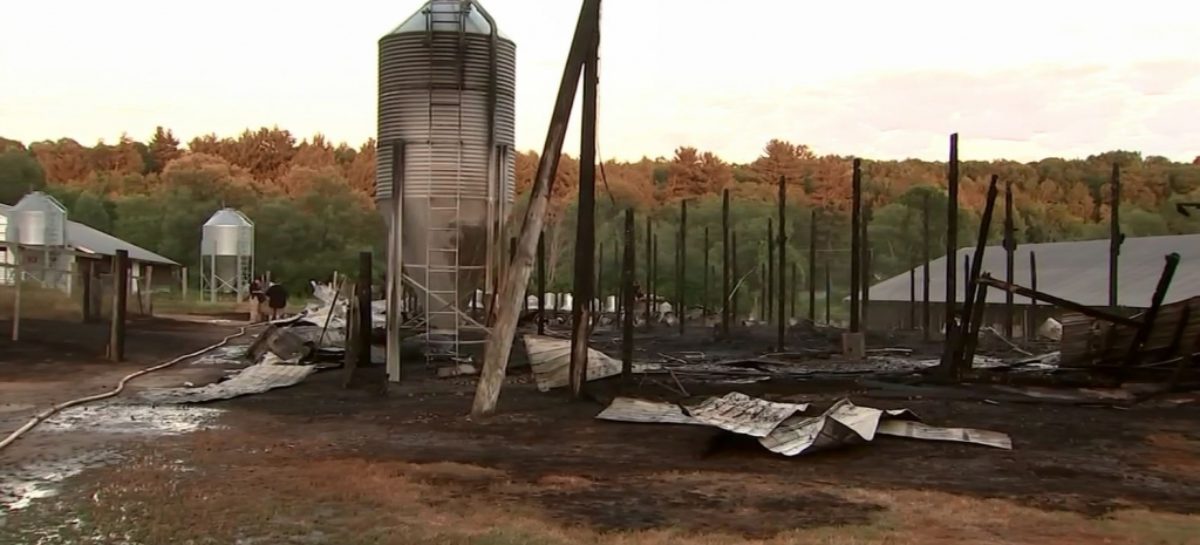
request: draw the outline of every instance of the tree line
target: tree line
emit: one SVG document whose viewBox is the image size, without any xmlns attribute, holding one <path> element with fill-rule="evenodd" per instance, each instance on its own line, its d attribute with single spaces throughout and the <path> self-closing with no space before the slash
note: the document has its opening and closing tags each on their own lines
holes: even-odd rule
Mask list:
<svg viewBox="0 0 1200 545">
<path fill-rule="evenodd" d="M 86 146 L 70 139 L 25 143 L 0 138 L 0 201 L 11 204 L 31 189 L 50 191 L 69 208 L 70 217 L 196 268 L 201 224 L 221 205 L 242 209 L 256 224 L 257 266 L 299 288 L 310 278 L 326 278 L 335 270 L 353 270 L 359 250 L 381 251 L 385 228 L 373 202 L 376 146 L 372 139 L 357 147 L 331 143 L 321 135 L 300 139 L 279 127 L 247 130 L 235 137 L 200 136 L 185 144 L 161 126 L 145 143 L 123 135 L 115 143 Z M 754 161 L 744 164 L 728 163 L 715 153 L 682 146 L 670 157 L 604 161 L 600 168 L 597 240 L 608 243 L 599 270 L 607 293 L 614 293 L 618 271 L 616 260 L 623 210 L 633 207 L 639 218 L 639 246 L 645 245 L 645 218 L 651 218 L 659 245 L 659 292 L 673 295 L 681 200 L 688 200 L 688 294 L 703 293 L 704 258 L 708 256 L 712 289 L 707 304 L 715 305 L 720 253 L 720 202 L 722 190 L 731 190 L 733 223 L 738 234 L 738 261 L 752 292 L 762 280 L 752 270 L 766 259 L 767 219 L 775 216 L 779 178 L 788 185 L 788 261 L 798 264 L 797 280 L 806 283 L 809 244 L 818 246 L 818 268 L 830 267 L 836 290 L 847 285 L 851 156 L 819 155 L 806 146 L 772 139 Z M 1129 151 L 1111 151 L 1080 159 L 1047 158 L 1037 162 L 969 161 L 961 163 L 959 241 L 973 242 L 990 177 L 994 174 L 1013 190 L 1019 243 L 1103 238 L 1111 208 L 1108 185 L 1113 163 L 1122 166 L 1122 228 L 1129 237 L 1200 232 L 1200 221 L 1175 213 L 1176 202 L 1200 200 L 1200 162 L 1182 163 Z M 876 281 L 909 269 L 923 246 L 922 207 L 928 193 L 932 214 L 932 256 L 941 256 L 945 237 L 946 163 L 911 159 L 900 161 L 864 161 L 864 204 L 872 211 L 869 232 Z M 564 155 L 556 177 L 547 232 L 551 286 L 557 291 L 570 291 L 575 202 L 579 175 L 578 160 Z M 516 156 L 517 227 L 537 166 L 538 154 L 527 151 Z M 638 263 L 638 278 L 645 283 L 645 263 Z M 815 242 L 810 229 L 814 216 L 818 227 Z M 709 245 L 703 246 L 704 228 L 709 228 Z M 637 259 L 645 262 L 644 246 Z"/>
</svg>

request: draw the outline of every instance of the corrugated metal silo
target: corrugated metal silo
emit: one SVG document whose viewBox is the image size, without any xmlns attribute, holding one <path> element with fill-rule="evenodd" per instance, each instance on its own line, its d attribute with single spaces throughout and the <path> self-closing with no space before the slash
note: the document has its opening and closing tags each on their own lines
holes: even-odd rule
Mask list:
<svg viewBox="0 0 1200 545">
<path fill-rule="evenodd" d="M 10 211 L 6 231 L 6 240 L 26 246 L 62 246 L 66 245 L 67 225 L 67 209 L 54 197 L 39 191 L 26 194 Z"/>
<path fill-rule="evenodd" d="M 430 340 L 444 339 L 452 353 L 460 353 L 460 343 L 479 336 L 466 333 L 483 329 L 466 317 L 467 302 L 476 289 L 491 285 L 502 258 L 502 228 L 514 196 L 515 44 L 500 33 L 490 15 L 475 0 L 432 0 L 379 41 L 379 93 L 376 198 L 390 225 L 395 203 L 391 199 L 394 180 L 402 188 L 401 213 L 403 267 L 409 289 L 414 289 L 425 316 Z"/>
<path fill-rule="evenodd" d="M 253 276 L 254 266 L 254 223 L 241 212 L 231 208 L 224 208 L 213 214 L 202 226 L 201 249 L 201 289 L 209 293 L 212 300 L 216 301 L 217 293 L 236 293 L 240 298 L 246 294 Z"/>
</svg>

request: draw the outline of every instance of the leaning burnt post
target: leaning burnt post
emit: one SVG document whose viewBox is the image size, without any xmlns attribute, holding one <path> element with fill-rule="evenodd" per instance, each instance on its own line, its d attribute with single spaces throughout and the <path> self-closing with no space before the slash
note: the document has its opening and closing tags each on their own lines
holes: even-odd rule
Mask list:
<svg viewBox="0 0 1200 545">
<path fill-rule="evenodd" d="M 777 351 L 784 351 L 786 329 L 788 320 L 785 311 L 786 306 L 787 284 L 785 280 L 785 273 L 787 264 L 786 253 L 786 179 L 783 175 L 779 177 L 779 200 L 778 205 L 779 209 L 778 250 L 778 300 L 776 316 L 777 322 Z"/>
<path fill-rule="evenodd" d="M 980 332 L 985 310 L 987 294 L 987 286 L 976 281 L 973 285 L 974 291 L 974 299 L 971 303 L 971 317 L 969 321 L 969 329 L 966 335 L 963 358 L 958 372 L 960 377 L 973 368 L 974 357 L 978 343 L 978 337 Z"/>
<path fill-rule="evenodd" d="M 731 242 L 730 233 L 730 190 L 724 189 L 722 199 L 722 306 L 721 329 L 723 338 L 729 339 L 730 335 L 730 325 L 732 320 L 731 293 L 731 279 L 732 275 L 731 260 L 732 253 L 730 247 Z"/>
<path fill-rule="evenodd" d="M 1017 247 L 1015 236 L 1015 229 L 1013 204 L 1012 181 L 1006 181 L 1005 206 L 1004 241 L 1004 248 L 1006 252 L 1006 281 L 1011 284 L 1015 282 L 1015 255 Z M 1012 292 L 1005 292 L 1005 334 L 1011 340 L 1014 335 L 1015 311 L 1014 298 Z"/>
<path fill-rule="evenodd" d="M 993 175 L 989 185 L 985 207 L 981 220 L 977 242 L 970 267 L 971 275 L 967 284 L 964 300 L 966 304 L 963 313 L 964 320 L 959 330 L 959 344 L 956 348 L 955 358 L 958 364 L 951 371 L 953 379 L 961 379 L 964 370 L 970 368 L 971 360 L 966 359 L 966 350 L 972 341 L 970 337 L 971 331 L 978 332 L 978 324 L 973 324 L 976 315 L 973 311 L 974 299 L 980 296 L 976 294 L 979 282 L 979 276 L 982 269 L 995 202 L 998 195 L 998 176 Z"/>
<path fill-rule="evenodd" d="M 622 381 L 627 387 L 632 381 L 634 305 L 635 247 L 635 223 L 634 212 L 631 207 L 625 211 L 624 242 L 624 250 L 621 279 L 623 304 L 622 323 Z"/>
<path fill-rule="evenodd" d="M 830 326 L 831 322 L 832 281 L 828 254 L 824 265 L 825 295 L 825 324 Z"/>
<path fill-rule="evenodd" d="M 1141 352 L 1153 329 L 1168 290 L 1181 259 L 1179 253 L 1173 253 L 1166 256 L 1166 262 L 1152 298 L 1151 305 L 1143 317 L 1123 363 L 1126 368 L 1140 364 Z"/>
<path fill-rule="evenodd" d="M 950 155 L 948 165 L 948 194 L 946 244 L 945 251 L 946 263 L 944 309 L 945 313 L 944 321 L 945 339 L 943 355 L 940 366 L 949 373 L 954 368 L 955 345 L 957 341 L 955 333 L 957 329 L 956 319 L 957 273 L 957 230 L 959 167 L 958 162 L 958 133 L 950 136 Z"/>
</svg>

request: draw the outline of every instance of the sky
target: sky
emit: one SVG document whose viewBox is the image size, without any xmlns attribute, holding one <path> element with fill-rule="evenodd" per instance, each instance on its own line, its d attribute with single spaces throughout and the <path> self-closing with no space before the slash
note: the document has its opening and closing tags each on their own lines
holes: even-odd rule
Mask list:
<svg viewBox="0 0 1200 545">
<path fill-rule="evenodd" d="M 752 161 L 772 137 L 809 145 L 814 151 L 879 159 L 945 159 L 949 132 L 960 132 L 963 159 L 1082 157 L 1119 148 L 1189 162 L 1200 150 L 1200 3 L 1175 0 L 1110 1 L 1020 0 L 992 3 L 933 0 L 842 0 L 835 2 L 696 0 L 605 0 L 603 10 L 600 76 L 599 153 L 604 158 L 670 157 L 678 146 L 693 146 L 735 162 Z M 101 139 L 113 142 L 123 133 L 146 140 L 160 124 L 184 140 L 207 132 L 230 137 L 249 127 L 279 126 L 301 137 L 318 133 L 357 145 L 375 134 L 377 40 L 423 5 L 421 0 L 347 0 L 339 3 L 266 0 L 210 0 L 201 3 L 140 0 L 10 2 L 0 37 L 0 136 L 27 142 L 68 137 L 89 145 Z M 517 147 L 540 150 L 579 8 L 579 0 L 485 0 L 484 4 L 517 46 Z M 578 148 L 577 117 L 566 150 L 573 155 Z"/>
</svg>

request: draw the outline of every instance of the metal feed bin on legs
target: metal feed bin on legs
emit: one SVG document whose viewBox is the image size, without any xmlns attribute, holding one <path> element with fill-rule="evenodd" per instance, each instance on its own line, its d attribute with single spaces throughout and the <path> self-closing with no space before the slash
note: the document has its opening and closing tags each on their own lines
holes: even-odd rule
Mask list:
<svg viewBox="0 0 1200 545">
<path fill-rule="evenodd" d="M 225 208 L 216 212 L 202 227 L 201 254 L 201 292 L 215 302 L 220 294 L 235 294 L 239 301 L 247 296 L 254 273 L 254 225 L 242 212 L 229 208 Z"/>
</svg>

